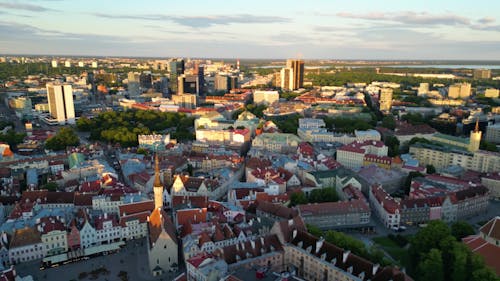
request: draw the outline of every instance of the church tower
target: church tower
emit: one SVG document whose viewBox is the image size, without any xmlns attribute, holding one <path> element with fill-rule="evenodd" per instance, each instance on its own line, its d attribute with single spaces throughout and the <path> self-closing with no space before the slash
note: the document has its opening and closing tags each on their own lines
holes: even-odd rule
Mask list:
<svg viewBox="0 0 500 281">
<path fill-rule="evenodd" d="M 470 137 L 469 146 L 468 150 L 472 152 L 478 151 L 480 146 L 481 139 L 482 133 L 479 129 L 479 119 L 477 119 L 476 122 L 475 128 L 473 132 L 471 132 Z"/>
<path fill-rule="evenodd" d="M 161 181 L 160 178 L 159 164 L 158 155 L 156 155 L 155 158 L 155 171 L 153 187 L 154 195 L 154 199 L 155 209 L 162 208 L 163 208 L 163 189 L 164 189 Z"/>
</svg>

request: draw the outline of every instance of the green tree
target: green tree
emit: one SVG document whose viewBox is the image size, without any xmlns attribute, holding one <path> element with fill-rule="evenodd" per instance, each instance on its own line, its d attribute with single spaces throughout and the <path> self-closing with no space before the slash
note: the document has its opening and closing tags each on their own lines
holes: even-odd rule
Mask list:
<svg viewBox="0 0 500 281">
<path fill-rule="evenodd" d="M 498 150 L 495 144 L 493 143 L 488 142 L 484 140 L 481 140 L 480 143 L 480 149 L 483 150 L 495 152 L 498 152 Z"/>
<path fill-rule="evenodd" d="M 420 259 L 422 255 L 429 252 L 432 248 L 439 249 L 440 241 L 451 235 L 449 227 L 443 222 L 439 220 L 435 220 L 429 222 L 426 227 L 418 231 L 415 235 L 411 240 L 410 253 L 410 257 L 412 261 L 411 265 L 416 265 Z"/>
<path fill-rule="evenodd" d="M 298 191 L 291 194 L 290 198 L 291 202 L 291 206 L 294 206 L 302 204 L 307 204 L 308 202 L 308 200 L 306 196 L 302 191 Z"/>
<path fill-rule="evenodd" d="M 402 116 L 401 119 L 413 125 L 417 125 L 424 124 L 425 122 L 425 118 L 420 113 L 416 112 L 415 113 L 411 112 Z"/>
<path fill-rule="evenodd" d="M 89 131 L 92 129 L 93 123 L 90 119 L 84 116 L 82 117 L 80 117 L 76 122 L 76 123 L 78 130 L 83 131 Z"/>
<path fill-rule="evenodd" d="M 187 167 L 187 171 L 190 176 L 193 176 L 193 166 L 190 164 L 188 164 Z"/>
<path fill-rule="evenodd" d="M 473 272 L 472 273 L 472 277 L 471 281 L 499 281 L 500 279 L 496 273 L 492 270 L 486 267 L 484 267 L 482 268 L 477 270 Z"/>
<path fill-rule="evenodd" d="M 388 128 L 389 129 L 394 130 L 396 126 L 396 124 L 394 116 L 390 115 L 386 115 L 388 116 L 383 117 L 382 122 L 382 127 Z"/>
<path fill-rule="evenodd" d="M 43 186 L 43 190 L 44 189 L 51 191 L 57 191 L 58 187 L 57 183 L 55 182 L 50 182 L 46 184 Z"/>
<path fill-rule="evenodd" d="M 0 133 L 0 142 L 3 142 L 9 144 L 10 148 L 14 148 L 19 144 L 23 142 L 26 135 L 25 133 L 18 133 L 14 130 L 8 130 L 5 135 Z"/>
<path fill-rule="evenodd" d="M 475 231 L 473 227 L 468 223 L 464 221 L 457 221 L 451 225 L 451 233 L 459 242 L 463 238 L 467 236 L 475 234 Z"/>
<path fill-rule="evenodd" d="M 68 127 L 64 127 L 59 130 L 56 135 L 46 140 L 45 146 L 47 149 L 56 150 L 62 150 L 69 146 L 78 146 L 79 144 L 79 139 L 78 137 L 72 128 Z"/>
<path fill-rule="evenodd" d="M 384 144 L 388 147 L 388 156 L 393 157 L 399 155 L 399 147 L 400 143 L 397 137 L 393 136 L 386 136 L 384 140 Z"/>
<path fill-rule="evenodd" d="M 444 281 L 443 260 L 442 262 L 441 251 L 437 249 L 431 249 L 428 254 L 425 255 L 423 261 L 419 264 L 418 269 L 419 274 L 418 275 L 418 280 L 426 281 L 430 280 L 437 281 Z"/>
<path fill-rule="evenodd" d="M 314 189 L 309 195 L 308 200 L 311 203 L 332 202 L 334 202 L 338 201 L 338 196 L 336 191 L 335 188 L 331 187 L 327 187 L 327 188 Z"/>
<path fill-rule="evenodd" d="M 433 165 L 429 164 L 427 165 L 426 166 L 426 170 L 427 174 L 432 174 L 436 173 L 436 169 Z"/>
<path fill-rule="evenodd" d="M 466 246 L 461 243 L 455 242 L 453 246 L 452 253 L 453 258 L 452 262 L 451 273 L 451 280 L 456 281 L 467 281 L 466 276 L 467 278 L 467 252 L 470 250 Z"/>
<path fill-rule="evenodd" d="M 318 227 L 314 225 L 308 224 L 306 224 L 307 230 L 309 233 L 317 237 L 319 237 L 323 236 L 323 231 Z"/>
<path fill-rule="evenodd" d="M 418 137 L 416 137 L 412 138 L 409 142 L 409 146 L 410 145 L 417 143 L 422 143 L 429 144 L 432 142 L 427 139 Z"/>
</svg>

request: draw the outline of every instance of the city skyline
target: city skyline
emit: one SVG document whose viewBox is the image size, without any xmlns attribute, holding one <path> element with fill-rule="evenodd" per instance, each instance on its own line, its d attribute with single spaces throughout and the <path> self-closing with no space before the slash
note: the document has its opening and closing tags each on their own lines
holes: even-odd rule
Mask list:
<svg viewBox="0 0 500 281">
<path fill-rule="evenodd" d="M 306 3 L 295 1 L 251 2 L 235 1 L 230 4 L 222 1 L 179 3 L 174 4 L 161 1 L 150 1 L 146 6 L 133 1 L 88 1 L 84 2 L 51 0 L 17 1 L 0 0 L 0 53 L 8 54 L 168 57 L 261 58 L 346 59 L 437 59 L 500 60 L 500 21 L 493 11 L 500 9 L 500 4 L 486 1 L 469 2 L 463 1 L 441 1 L 435 4 L 428 1 L 405 3 L 398 1 L 384 1 L 383 5 L 369 1 L 356 1 L 352 3 L 321 1 Z"/>
</svg>

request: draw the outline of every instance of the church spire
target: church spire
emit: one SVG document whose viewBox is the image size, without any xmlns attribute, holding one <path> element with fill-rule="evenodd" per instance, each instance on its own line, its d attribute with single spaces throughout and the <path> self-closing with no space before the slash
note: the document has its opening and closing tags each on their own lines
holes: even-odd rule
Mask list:
<svg viewBox="0 0 500 281">
<path fill-rule="evenodd" d="M 155 171 L 153 187 L 154 197 L 155 209 L 158 209 L 163 207 L 163 189 L 164 189 L 161 181 L 160 178 L 159 163 L 158 156 L 156 153 L 155 158 Z"/>
<path fill-rule="evenodd" d="M 479 132 L 479 118 L 476 118 L 476 122 L 474 132 L 477 132 L 475 133 Z"/>
<path fill-rule="evenodd" d="M 160 178 L 159 163 L 158 156 L 156 153 L 155 158 L 155 169 L 154 182 L 153 186 L 156 187 L 162 187 L 162 184 Z"/>
</svg>

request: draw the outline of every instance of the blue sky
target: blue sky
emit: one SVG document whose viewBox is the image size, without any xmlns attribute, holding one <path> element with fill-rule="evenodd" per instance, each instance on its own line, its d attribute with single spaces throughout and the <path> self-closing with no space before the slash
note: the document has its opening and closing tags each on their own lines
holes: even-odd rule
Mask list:
<svg viewBox="0 0 500 281">
<path fill-rule="evenodd" d="M 87 0 L 0 0 L 0 53 L 22 54 L 128 56 L 249 58 L 277 58 L 300 57 L 307 59 L 325 58 L 332 59 L 472 59 L 500 60 L 500 1 L 489 0 L 464 1 L 460 0 L 420 1 L 401 0 L 397 1 L 345 1 L 321 0 L 299 1 L 287 0 L 248 1 L 228 0 L 173 1 Z"/>
</svg>

